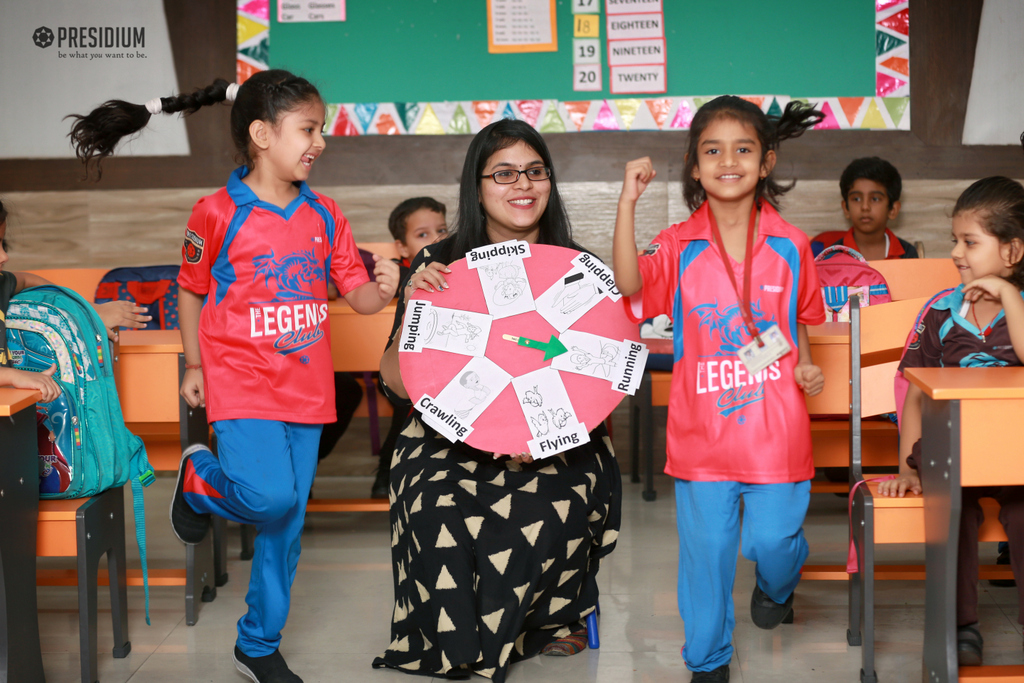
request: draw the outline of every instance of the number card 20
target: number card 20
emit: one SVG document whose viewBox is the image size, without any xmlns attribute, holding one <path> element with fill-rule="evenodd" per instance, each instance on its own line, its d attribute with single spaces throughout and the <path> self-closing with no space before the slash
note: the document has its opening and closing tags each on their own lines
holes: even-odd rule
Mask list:
<svg viewBox="0 0 1024 683">
<path fill-rule="evenodd" d="M 575 64 L 573 75 L 573 87 L 574 91 L 598 91 L 602 90 L 601 64 Z"/>
</svg>

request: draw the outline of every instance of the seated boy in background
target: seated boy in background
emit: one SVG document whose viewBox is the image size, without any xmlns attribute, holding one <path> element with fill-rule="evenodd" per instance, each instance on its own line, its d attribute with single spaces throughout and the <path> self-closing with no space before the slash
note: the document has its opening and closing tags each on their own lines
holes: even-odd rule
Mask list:
<svg viewBox="0 0 1024 683">
<path fill-rule="evenodd" d="M 448 231 L 446 221 L 446 205 L 430 197 L 415 197 L 403 201 L 392 210 L 388 222 L 388 228 L 395 242 L 396 248 L 400 256 L 400 290 L 405 287 L 409 274 L 409 268 L 411 261 L 422 248 L 447 236 Z"/>
<path fill-rule="evenodd" d="M 415 197 L 403 201 L 394 208 L 389 217 L 388 228 L 395 241 L 395 245 L 400 257 L 398 261 L 400 268 L 399 296 L 403 295 L 410 273 L 411 261 L 421 249 L 447 236 L 446 205 L 430 197 Z M 399 434 L 409 414 L 409 410 L 393 405 L 393 415 L 389 431 L 381 445 L 379 466 L 372 491 L 373 498 L 387 498 L 391 457 Z"/>
<path fill-rule="evenodd" d="M 823 233 L 812 240 L 812 250 L 816 255 L 827 246 L 842 245 L 856 250 L 868 260 L 918 258 L 917 250 L 912 244 L 896 236 L 888 227 L 888 222 L 895 220 L 899 214 L 902 183 L 899 173 L 892 164 L 878 157 L 857 158 L 847 166 L 840 179 L 843 213 L 852 226 L 844 235 L 835 232 Z"/>
</svg>

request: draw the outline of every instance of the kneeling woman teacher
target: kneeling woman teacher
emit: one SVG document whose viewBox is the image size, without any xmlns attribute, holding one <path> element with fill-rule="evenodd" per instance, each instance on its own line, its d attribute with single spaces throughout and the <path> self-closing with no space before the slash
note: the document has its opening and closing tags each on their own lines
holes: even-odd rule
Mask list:
<svg viewBox="0 0 1024 683">
<path fill-rule="evenodd" d="M 474 672 L 502 683 L 512 662 L 541 654 L 572 655 L 586 647 L 585 616 L 595 609 L 599 593 L 596 581 L 600 560 L 614 549 L 620 523 L 621 475 L 603 424 L 590 432 L 591 442 L 535 464 L 529 454 L 490 454 L 440 436 L 414 412 L 406 423 L 393 453 L 389 493 L 395 596 L 391 645 L 373 664 L 415 673 L 461 678 Z M 381 379 L 390 398 L 410 404 L 400 375 L 397 344 L 408 294 L 418 288 L 441 288 L 447 266 L 475 248 L 514 239 L 584 250 L 572 241 L 570 223 L 558 192 L 549 151 L 541 136 L 524 121 L 502 120 L 480 130 L 470 145 L 462 172 L 458 217 L 453 235 L 422 250 L 412 262 L 410 286 L 401 294 L 391 339 L 381 362 Z M 521 529 L 543 522 L 532 544 Z"/>
</svg>

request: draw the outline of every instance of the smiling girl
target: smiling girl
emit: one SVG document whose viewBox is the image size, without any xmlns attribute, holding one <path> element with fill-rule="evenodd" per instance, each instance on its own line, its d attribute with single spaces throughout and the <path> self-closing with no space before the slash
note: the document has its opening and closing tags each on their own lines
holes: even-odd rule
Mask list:
<svg viewBox="0 0 1024 683">
<path fill-rule="evenodd" d="M 375 314 L 392 299 L 398 283 L 398 266 L 375 256 L 375 282 L 369 282 L 347 221 L 332 200 L 312 191 L 305 182 L 326 145 L 322 135 L 326 110 L 317 89 L 307 81 L 280 69 L 257 73 L 240 86 L 221 81 L 192 94 L 154 100 L 143 106 L 112 100 L 75 123 L 70 136 L 83 163 L 101 162 L 123 137 L 142 129 L 154 113 L 194 112 L 203 106 L 232 100 L 231 133 L 242 166 L 233 172 L 226 187 L 196 203 L 186 229 L 179 283 L 179 318 L 187 369 L 179 392 L 192 407 L 205 406 L 219 445 L 216 458 L 205 446 L 192 446 L 183 453 L 170 511 L 172 529 L 183 543 L 198 544 L 207 533 L 210 513 L 258 527 L 245 616 L 238 622 L 234 661 L 237 669 L 257 683 L 301 681 L 289 669 L 278 648 L 290 605 L 290 589 L 296 573 L 306 503 L 315 471 L 322 425 L 336 421 L 327 303 L 328 277 L 358 314 Z"/>
<path fill-rule="evenodd" d="M 637 201 L 656 174 L 648 157 L 628 162 L 618 207 L 613 248 L 615 278 L 630 313 L 637 321 L 663 314 L 672 315 L 676 337 L 667 433 L 667 473 L 675 478 L 679 548 L 678 604 L 687 632 L 682 654 L 694 681 L 728 682 L 735 620 L 732 596 L 740 537 L 740 496 L 745 504 L 742 532 L 743 555 L 756 563 L 756 580 L 751 601 L 751 617 L 756 625 L 767 630 L 793 621 L 793 596 L 808 549 L 802 530 L 813 474 L 808 414 L 802 394 L 817 395 L 825 383 L 820 369 L 811 362 L 806 325 L 824 323 L 825 315 L 807 236 L 781 218 L 773 205 L 786 190 L 771 177 L 779 141 L 796 136 L 822 119 L 820 113 L 796 102 L 789 103 L 780 118 L 767 117 L 756 105 L 729 95 L 706 103 L 693 118 L 683 172 L 683 195 L 693 213 L 689 219 L 662 232 L 638 259 L 633 221 Z"/>
<path fill-rule="evenodd" d="M 943 298 L 936 300 L 922 317 L 899 368 L 920 367 L 987 367 L 1024 365 L 1024 244 L 1024 186 L 1006 177 L 988 177 L 973 184 L 957 199 L 952 218 L 952 258 L 961 275 L 962 284 Z M 1010 563 L 1018 588 L 1019 620 L 1024 621 L 1024 508 L 1024 486 L 963 488 L 957 578 L 957 623 L 958 657 L 960 666 L 979 666 L 982 662 L 983 639 L 978 629 L 978 529 L 985 516 L 979 504 L 980 497 L 994 497 L 1000 504 L 999 518 L 1009 538 Z M 879 484 L 880 495 L 903 497 L 907 491 L 921 494 L 921 482 L 917 472 L 921 453 L 922 417 L 922 391 L 911 383 L 904 402 L 900 436 L 900 474 L 896 479 Z"/>
</svg>

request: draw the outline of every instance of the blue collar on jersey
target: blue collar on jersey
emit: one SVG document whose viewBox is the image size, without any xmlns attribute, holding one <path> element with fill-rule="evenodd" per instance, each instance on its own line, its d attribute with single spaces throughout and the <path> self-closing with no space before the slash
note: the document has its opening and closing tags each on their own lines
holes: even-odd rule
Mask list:
<svg viewBox="0 0 1024 683">
<path fill-rule="evenodd" d="M 245 165 L 234 170 L 228 180 L 226 188 L 229 195 L 238 208 L 251 204 L 282 216 L 285 220 L 289 220 L 298 207 L 307 201 L 316 202 L 318 198 L 305 181 L 301 181 L 297 184 L 299 191 L 299 196 L 292 200 L 287 207 L 282 208 L 271 203 L 260 200 L 254 192 L 241 180 L 249 174 L 249 170 Z"/>
<path fill-rule="evenodd" d="M 978 337 L 984 339 L 982 333 L 972 321 L 964 317 L 960 313 L 964 303 L 964 285 L 960 284 L 949 294 L 933 304 L 932 308 L 940 310 L 948 310 L 951 316 L 950 320 Z M 1005 311 L 1001 310 L 990 324 L 993 328 L 1005 315 Z M 949 331 L 946 324 L 940 332 L 940 339 L 944 339 L 945 335 Z M 1024 291 L 1020 294 L 1024 299 Z"/>
</svg>

